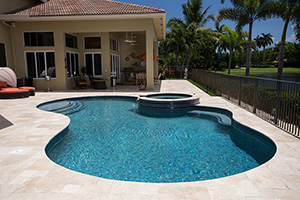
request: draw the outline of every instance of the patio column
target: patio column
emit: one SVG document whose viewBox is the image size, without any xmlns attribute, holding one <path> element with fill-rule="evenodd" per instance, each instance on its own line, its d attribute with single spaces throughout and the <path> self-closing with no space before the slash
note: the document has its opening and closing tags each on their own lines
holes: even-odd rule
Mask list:
<svg viewBox="0 0 300 200">
<path fill-rule="evenodd" d="M 147 28 L 146 35 L 146 64 L 147 82 L 147 89 L 152 90 L 154 89 L 154 72 L 153 68 L 154 64 L 153 59 L 153 36 L 154 32 L 152 27 L 148 29 Z"/>
<path fill-rule="evenodd" d="M 159 72 L 158 71 L 158 62 L 159 61 L 155 60 L 154 65 L 154 77 L 158 77 Z M 156 40 L 154 43 L 154 54 L 157 58 L 158 56 L 158 43 Z"/>
</svg>

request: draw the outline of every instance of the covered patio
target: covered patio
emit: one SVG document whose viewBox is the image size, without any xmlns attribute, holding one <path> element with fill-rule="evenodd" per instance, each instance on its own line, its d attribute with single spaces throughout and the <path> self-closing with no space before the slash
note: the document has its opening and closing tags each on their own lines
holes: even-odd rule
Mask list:
<svg viewBox="0 0 300 200">
<path fill-rule="evenodd" d="M 154 90 L 154 77 L 158 77 L 158 64 L 153 58 L 158 56 L 158 41 L 164 40 L 166 29 L 166 13 L 161 9 L 112 1 L 71 1 L 67 4 L 62 0 L 55 0 L 9 12 L 8 14 L 0 15 L 0 19 L 10 28 L 13 52 L 9 52 L 13 58 L 14 63 L 8 64 L 16 73 L 18 77 L 33 78 L 33 85 L 39 90 L 45 90 L 46 86 L 44 78 L 50 75 L 52 78 L 51 83 L 53 90 L 64 90 L 74 88 L 74 82 L 73 77 L 78 76 L 85 78 L 91 76 L 105 80 L 108 87 L 111 87 L 111 75 L 116 76 L 118 82 L 128 82 L 131 73 L 136 74 L 141 72 L 145 75 L 144 79 L 148 90 Z M 146 54 L 146 59 L 133 59 L 140 54 Z M 87 74 L 82 73 L 82 67 L 85 67 Z M 57 5 L 61 5 L 62 9 L 56 9 Z"/>
</svg>

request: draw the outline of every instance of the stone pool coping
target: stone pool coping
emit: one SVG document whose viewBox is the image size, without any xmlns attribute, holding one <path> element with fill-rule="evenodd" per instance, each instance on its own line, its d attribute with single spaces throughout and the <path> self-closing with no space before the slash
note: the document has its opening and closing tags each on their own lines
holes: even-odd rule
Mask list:
<svg viewBox="0 0 300 200">
<path fill-rule="evenodd" d="M 161 92 L 163 93 L 153 93 L 139 96 L 138 100 L 139 102 L 139 107 L 142 107 L 153 110 L 177 110 L 190 108 L 200 103 L 200 98 L 194 94 L 174 92 L 166 93 Z M 184 95 L 187 97 L 180 99 L 166 99 L 152 98 L 148 96 L 152 96 L 154 95 L 162 95 L 160 96 L 167 95 Z"/>
<path fill-rule="evenodd" d="M 136 96 L 140 94 L 138 91 L 116 92 L 107 93 L 103 92 L 90 93 L 86 92 L 42 93 L 37 92 L 36 96 L 25 99 L 5 100 L 0 100 L 0 111 L 2 116 L 15 125 L 0 130 L 0 199 L 103 199 L 107 200 L 116 199 L 193 199 L 299 199 L 300 193 L 300 140 L 279 129 L 254 115 L 219 97 L 211 97 L 206 94 L 188 82 L 179 80 L 173 81 L 166 80 L 161 83 L 161 92 L 185 92 L 198 95 L 203 106 L 212 106 L 230 110 L 233 114 L 234 119 L 254 129 L 263 133 L 274 141 L 277 147 L 277 151 L 274 157 L 268 162 L 261 166 L 246 172 L 232 176 L 213 180 L 184 183 L 139 183 L 109 180 L 91 176 L 72 171 L 55 164 L 47 157 L 44 150 L 46 145 L 52 137 L 65 128 L 69 122 L 69 118 L 63 115 L 42 111 L 35 107 L 42 102 L 64 98 L 85 96 L 110 95 Z"/>
</svg>

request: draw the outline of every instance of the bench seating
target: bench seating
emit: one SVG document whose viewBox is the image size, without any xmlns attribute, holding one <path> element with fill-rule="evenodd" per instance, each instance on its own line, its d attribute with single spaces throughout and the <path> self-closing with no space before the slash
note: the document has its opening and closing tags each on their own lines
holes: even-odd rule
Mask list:
<svg viewBox="0 0 300 200">
<path fill-rule="evenodd" d="M 15 88 L 0 88 L 0 99 L 4 99 L 19 98 L 24 98 L 29 97 L 30 92 L 28 91 L 30 90 Z"/>
<path fill-rule="evenodd" d="M 35 96 L 35 88 L 33 87 L 32 87 L 25 86 L 21 87 L 18 89 L 29 90 L 30 97 L 31 96 Z"/>
</svg>

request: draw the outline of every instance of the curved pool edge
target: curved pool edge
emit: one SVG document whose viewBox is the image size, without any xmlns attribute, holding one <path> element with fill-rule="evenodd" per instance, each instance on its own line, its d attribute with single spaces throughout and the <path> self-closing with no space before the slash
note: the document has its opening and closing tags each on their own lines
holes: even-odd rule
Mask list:
<svg viewBox="0 0 300 200">
<path fill-rule="evenodd" d="M 153 110 L 159 110 L 166 111 L 177 110 L 188 109 L 200 103 L 200 97 L 195 95 L 196 94 L 185 93 L 173 92 L 167 93 L 164 92 L 160 93 L 153 93 L 146 95 L 140 96 L 138 100 L 139 102 L 139 107 L 141 108 Z M 163 99 L 165 98 L 152 98 L 154 97 L 158 97 L 161 96 L 180 96 L 185 98 Z"/>
<path fill-rule="evenodd" d="M 192 181 L 182 182 L 159 183 L 153 182 L 147 182 L 127 181 L 110 179 L 96 176 L 98 178 L 107 180 L 124 182 L 131 183 L 154 184 L 181 184 L 201 182 L 210 181 L 228 178 L 242 174 L 243 174 L 261 167 L 273 159 L 277 152 L 277 146 L 275 142 L 268 136 L 263 133 L 243 124 L 235 119 L 233 112 L 227 109 L 218 107 L 206 106 L 197 105 L 192 108 L 198 111 L 198 109 L 203 111 L 207 110 L 208 111 L 213 111 L 217 113 L 223 114 L 227 116 L 232 119 L 233 125 L 236 125 L 250 131 L 251 133 L 263 138 L 264 139 L 274 146 L 275 150 L 274 153 L 270 159 L 263 163 L 261 163 L 256 167 L 245 171 L 240 173 L 235 174 L 228 176 L 216 178 L 205 180 Z M 73 172 L 79 173 L 85 175 L 95 177 L 95 176 L 76 171 L 65 167 L 60 165 L 55 162 L 48 156 L 47 151 L 51 150 L 54 146 L 64 138 L 67 134 L 70 122 L 70 118 L 67 115 L 61 114 L 68 117 L 69 121 L 66 127 L 60 131 L 50 139 L 44 149 L 44 153 L 46 154 L 47 158 L 57 165 Z M 58 99 L 41 103 L 36 106 L 38 109 L 38 106 L 49 103 L 67 100 L 86 99 L 105 99 L 110 100 L 114 99 L 119 100 L 129 100 L 136 103 L 138 96 L 116 95 L 102 95 L 100 96 L 84 96 L 68 98 Z M 58 113 L 53 113 L 56 114 Z"/>
</svg>

